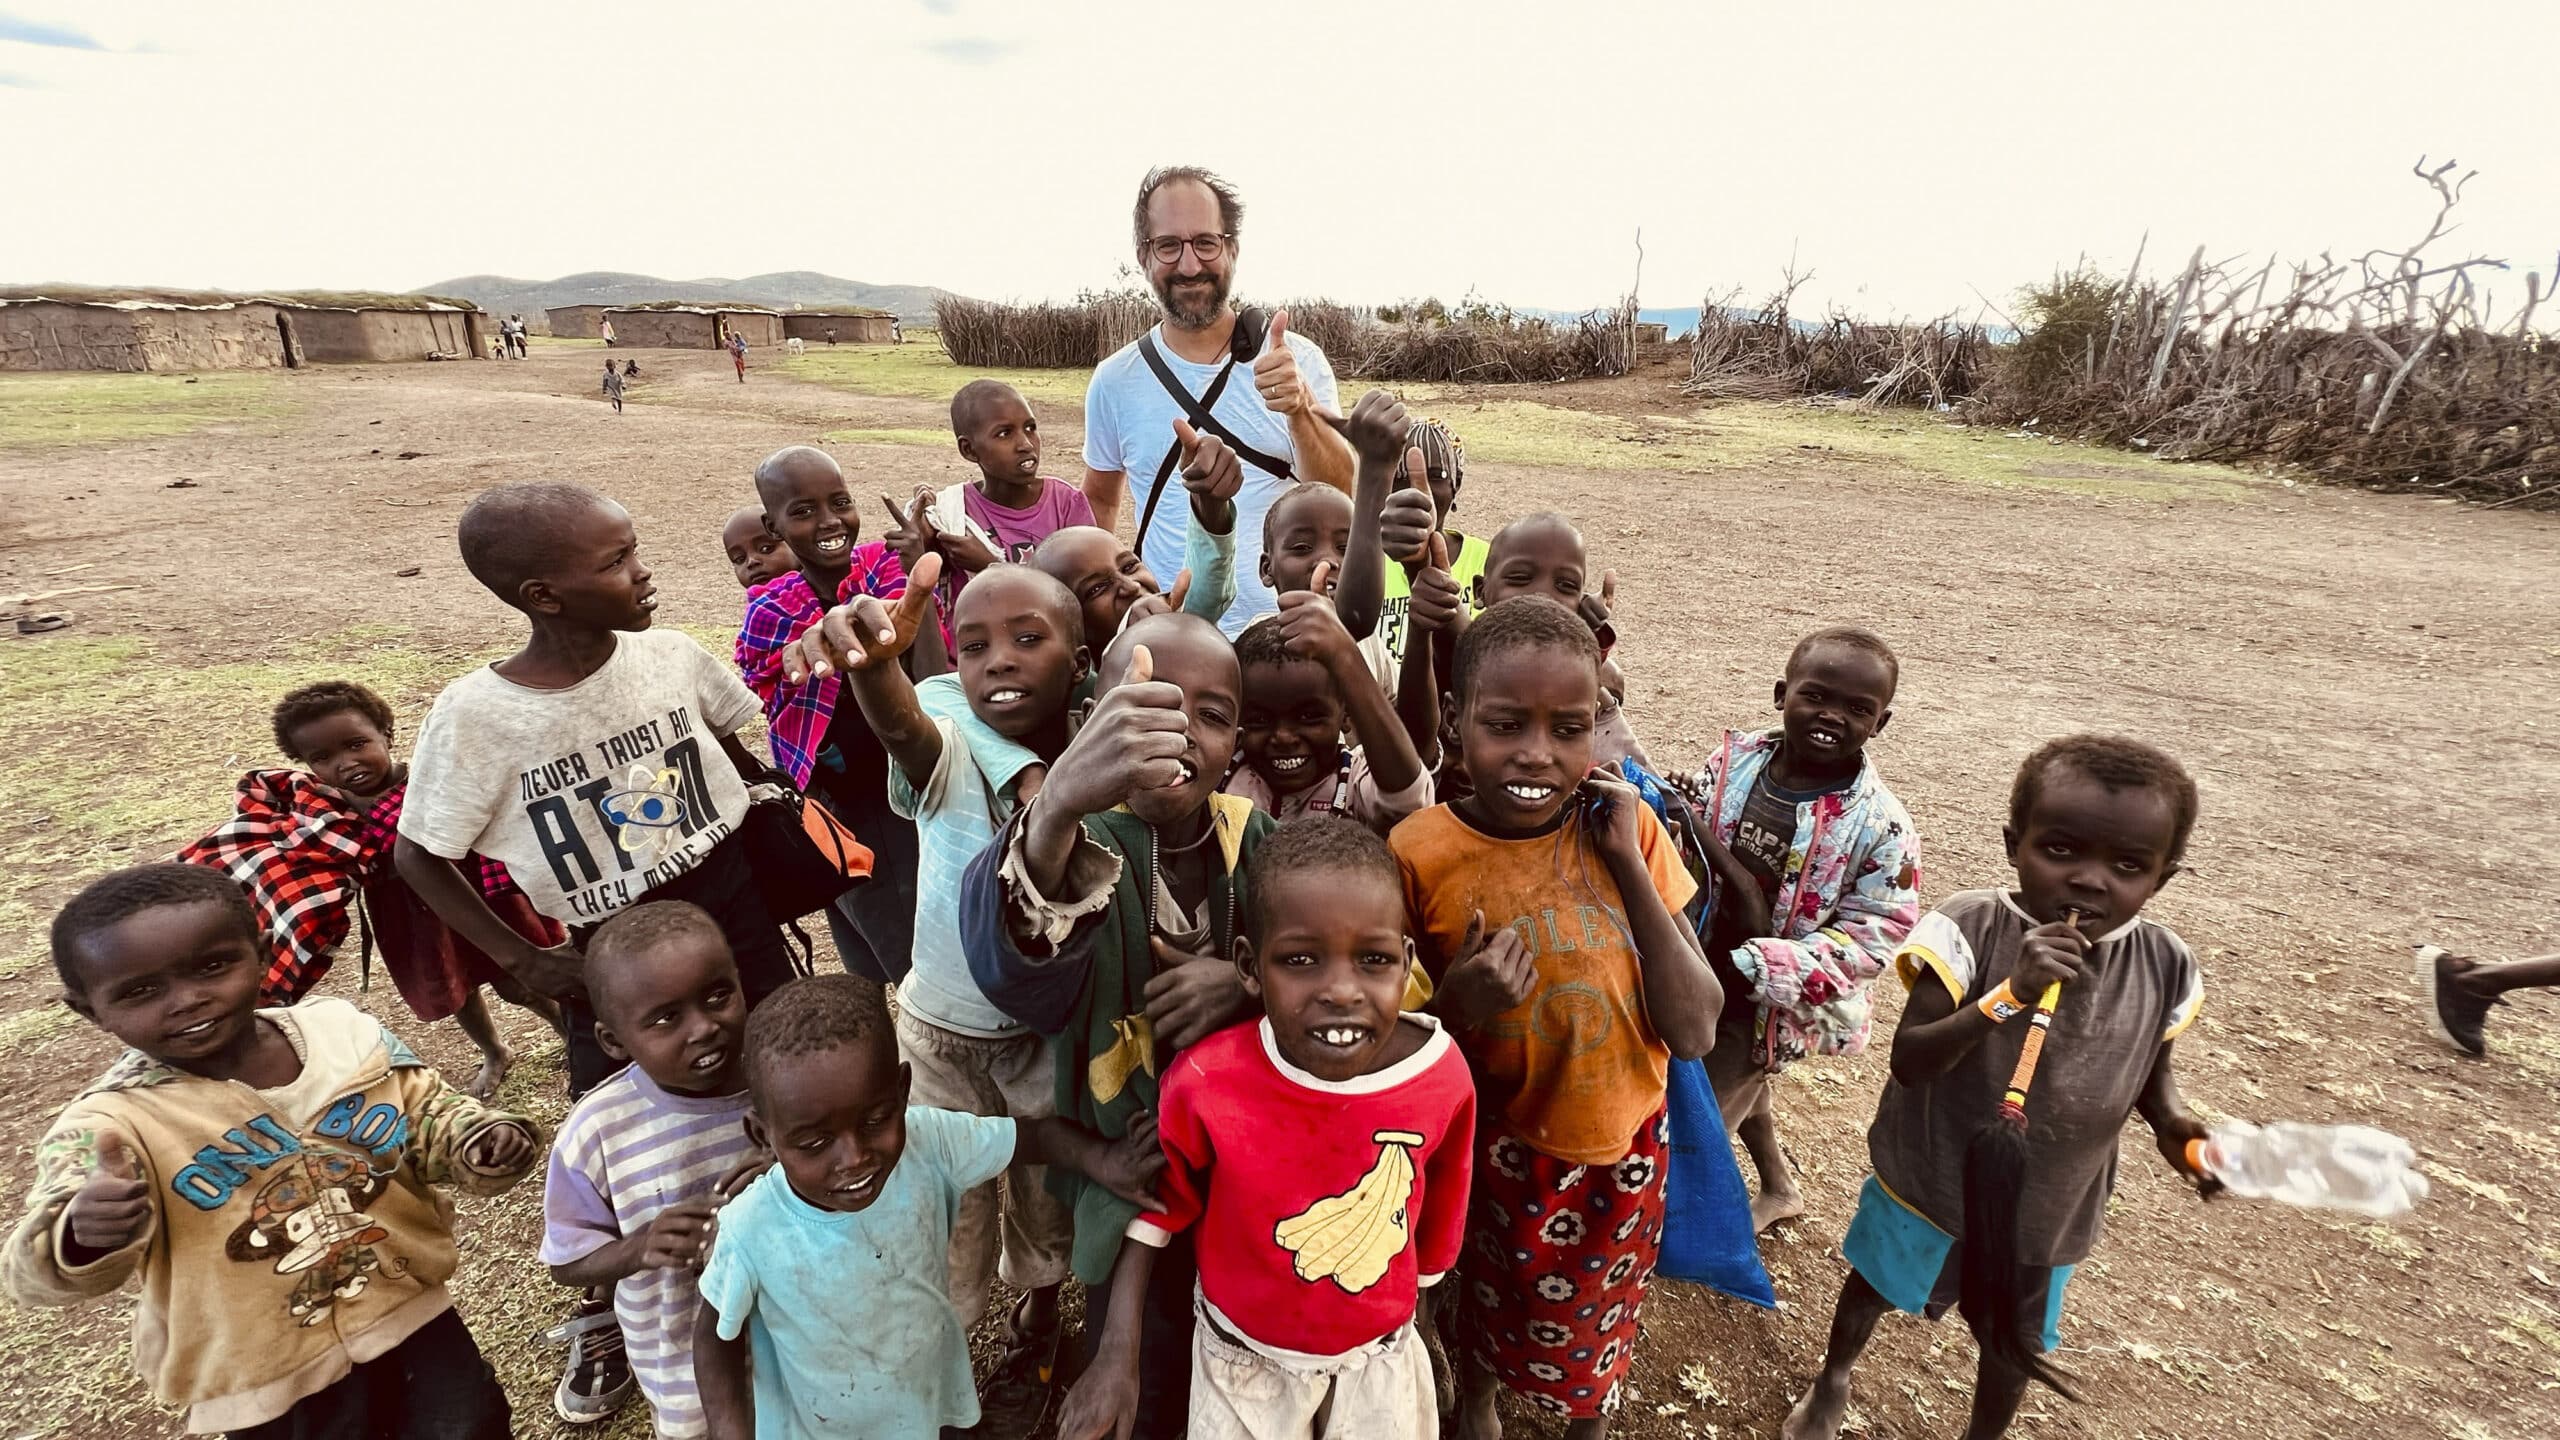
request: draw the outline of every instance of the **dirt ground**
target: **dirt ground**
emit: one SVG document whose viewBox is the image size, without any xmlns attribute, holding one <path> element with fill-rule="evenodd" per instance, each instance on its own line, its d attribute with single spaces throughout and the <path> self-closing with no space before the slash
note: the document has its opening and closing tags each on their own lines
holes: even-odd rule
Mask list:
<svg viewBox="0 0 2560 1440">
<path fill-rule="evenodd" d="M 2414 941 L 2509 957 L 2557 949 L 2549 857 L 2560 845 L 2560 652 L 2546 621 L 2560 565 L 2551 518 L 2262 481 L 2158 499 L 1985 486 L 1817 454 L 1780 467 L 1611 469 L 1475 462 L 1460 517 L 1472 528 L 1536 507 L 1569 510 L 1619 579 L 1632 715 L 1658 763 L 1694 767 L 1721 727 L 1761 724 L 1787 646 L 1814 625 L 1855 620 L 1882 630 L 1905 660 L 1897 718 L 1872 751 L 1924 834 L 1926 898 L 2006 880 L 1998 839 L 2011 773 L 2035 741 L 2079 729 L 2130 732 L 2182 756 L 2205 794 L 2189 870 L 2152 908 L 2206 959 L 2206 1016 L 2179 1048 L 2187 1093 L 2211 1114 L 2375 1123 L 2413 1138 L 2436 1181 L 2432 1203 L 2394 1226 L 2193 1199 L 2132 1130 L 2106 1239 L 2072 1287 L 2063 1360 L 2083 1380 L 2084 1404 L 2034 1396 L 2016 1434 L 2059 1437 L 2518 1437 L 2550 1433 L 2560 1377 L 2560 1224 L 2548 1199 L 2560 1146 L 2560 1023 L 2549 995 L 2524 995 L 2495 1018 L 2489 1063 L 2458 1061 L 2429 1037 L 2408 973 Z M 528 362 L 326 368 L 284 375 L 275 415 L 127 444 L 0 449 L 0 594 L 78 583 L 134 587 L 70 599 L 73 627 L 0 652 L 0 1183 L 22 1194 L 34 1136 L 112 1048 L 55 1009 L 42 923 L 81 877 L 165 851 L 218 818 L 236 772 L 266 762 L 264 707 L 285 685 L 332 672 L 381 682 L 412 726 L 441 681 L 514 643 L 508 614 L 467 580 L 452 547 L 454 517 L 473 492 L 506 479 L 576 480 L 618 497 L 635 515 L 672 621 L 716 642 L 736 621 L 737 593 L 714 540 L 763 452 L 830 433 L 938 430 L 939 401 L 853 395 L 757 371 L 740 387 L 719 355 L 650 351 L 630 410 L 616 417 L 594 396 L 594 349 L 558 344 Z M 1673 1284 L 1655 1291 L 1621 1435 L 1767 1437 L 1820 1353 L 1883 1062 L 1880 1054 L 1790 1071 L 1779 1104 L 1813 1210 L 1764 1246 L 1784 1308 L 1768 1315 Z M 129 1378 L 125 1302 L 64 1313 L 0 1312 L 0 1435 L 172 1433 Z M 551 1355 L 530 1338 L 562 1309 L 531 1255 L 539 1187 L 464 1203 L 462 1307 L 506 1376 L 524 1434 L 550 1434 Z M 1972 1346 L 1960 1326 L 1891 1321 L 1860 1372 L 1852 1434 L 1955 1435 L 1971 1388 Z M 964 473 L 947 448 L 835 445 L 862 497 Z M 1628 415 L 1694 413 L 1656 375 L 1526 392 L 1544 404 Z M 527 1054 L 507 1098 L 556 1119 L 556 1048 L 509 1012 Z M 1043 407 L 1052 473 L 1078 474 L 1076 415 Z M 385 984 L 361 995 L 343 969 L 328 986 L 416 1033 Z M 411 1037 L 458 1067 L 464 1043 L 443 1025 Z M 1437 398 L 1464 434 L 1472 395 Z"/>
</svg>

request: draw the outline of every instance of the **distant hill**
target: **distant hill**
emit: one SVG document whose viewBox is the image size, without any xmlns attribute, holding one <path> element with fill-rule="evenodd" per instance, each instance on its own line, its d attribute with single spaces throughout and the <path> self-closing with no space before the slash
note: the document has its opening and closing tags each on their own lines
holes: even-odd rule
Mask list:
<svg viewBox="0 0 2560 1440">
<path fill-rule="evenodd" d="M 534 313 L 554 307 L 579 304 L 634 304 L 667 300 L 724 301 L 782 309 L 861 305 L 890 311 L 911 324 L 931 321 L 935 298 L 947 293 L 932 287 L 909 285 L 875 285 L 813 272 L 775 272 L 741 279 L 712 278 L 673 280 L 622 272 L 584 272 L 546 281 L 487 275 L 461 277 L 423 287 L 420 292 L 468 298 L 494 314 Z"/>
</svg>

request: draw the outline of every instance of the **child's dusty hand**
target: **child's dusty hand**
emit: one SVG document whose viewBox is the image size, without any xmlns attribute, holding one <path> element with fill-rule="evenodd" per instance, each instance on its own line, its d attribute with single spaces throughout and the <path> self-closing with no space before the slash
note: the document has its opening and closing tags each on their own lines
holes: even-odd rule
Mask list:
<svg viewBox="0 0 2560 1440">
<path fill-rule="evenodd" d="M 1476 910 L 1459 948 L 1459 957 L 1444 974 L 1433 1009 L 1462 1030 L 1479 1030 L 1493 1018 L 1525 1002 L 1535 990 L 1536 974 L 1534 961 L 1516 931 L 1506 926 L 1488 933 L 1484 914 Z"/>
<path fill-rule="evenodd" d="M 2223 1182 L 2191 1166 L 2187 1153 L 2191 1143 L 2206 1139 L 2209 1131 L 2203 1121 L 2182 1109 L 2153 1121 L 2155 1145 L 2171 1168 L 2195 1181 L 2201 1198 L 2211 1199 L 2226 1189 Z"/>
<path fill-rule="evenodd" d="M 1153 1112 L 1142 1113 L 1123 1138 L 1099 1144 L 1087 1176 L 1117 1196 L 1152 1214 L 1161 1212 L 1163 1205 L 1153 1189 L 1166 1164 Z"/>
<path fill-rule="evenodd" d="M 1325 591 L 1333 562 L 1319 561 L 1307 589 L 1278 596 L 1278 621 L 1285 651 L 1322 665 L 1330 672 L 1342 666 L 1360 664 L 1357 644 L 1346 630 Z"/>
<path fill-rule="evenodd" d="M 1346 417 L 1323 416 L 1348 441 L 1360 460 L 1371 465 L 1390 466 L 1405 458 L 1410 422 L 1403 403 L 1387 391 L 1374 389 L 1365 394 Z"/>
<path fill-rule="evenodd" d="M 921 557 L 935 546 L 940 534 L 927 516 L 927 509 L 932 497 L 930 487 L 920 487 L 910 504 L 902 509 L 894 500 L 884 495 L 879 498 L 890 516 L 891 528 L 883 537 L 884 542 L 900 559 L 902 568 L 912 572 Z"/>
<path fill-rule="evenodd" d="M 680 1269 L 699 1273 L 715 1228 L 717 1203 L 708 1198 L 679 1202 L 658 1213 L 646 1228 L 639 1269 Z"/>
<path fill-rule="evenodd" d="M 1049 772 L 1041 797 L 1067 814 L 1079 817 L 1111 810 L 1140 791 L 1181 785 L 1190 747 L 1189 724 L 1180 687 L 1152 679 L 1152 657 L 1146 646 L 1134 650 L 1127 680 L 1104 695 L 1090 717 Z"/>
<path fill-rule="evenodd" d="M 1239 1017 L 1249 1000 L 1236 967 L 1222 958 L 1180 950 L 1159 938 L 1150 941 L 1156 971 L 1144 988 L 1146 1014 L 1152 1029 L 1159 1058 L 1183 1050 Z"/>
<path fill-rule="evenodd" d="M 1416 633 L 1446 633 L 1453 630 L 1463 610 L 1462 593 L 1449 568 L 1445 539 L 1435 530 L 1426 540 L 1425 563 L 1409 579 L 1409 629 Z"/>
<path fill-rule="evenodd" d="M 1056 1430 L 1057 1440 L 1129 1440 L 1134 1430 L 1139 1391 L 1134 1354 L 1124 1362 L 1111 1362 L 1111 1357 L 1101 1356 L 1071 1388 L 1062 1407 Z"/>
<path fill-rule="evenodd" d="M 893 601 L 864 594 L 827 611 L 820 621 L 783 647 L 782 664 L 786 678 L 796 684 L 841 671 L 859 671 L 895 663 L 913 644 L 923 625 L 935 616 L 934 591 L 944 566 L 940 554 L 928 552 L 907 576 L 905 591 Z"/>
<path fill-rule="evenodd" d="M 1614 613 L 1616 578 L 1614 570 L 1603 571 L 1601 583 L 1597 591 L 1585 590 L 1577 600 L 1576 611 L 1597 636 L 1604 637 L 1604 645 L 1615 638 L 1611 621 Z"/>
<path fill-rule="evenodd" d="M 1605 773 L 1593 772 L 1581 783 L 1592 805 L 1593 842 L 1603 858 L 1643 866 L 1640 813 L 1646 806 L 1637 791 L 1623 780 Z"/>
<path fill-rule="evenodd" d="M 152 1218 L 149 1188 L 138 1163 L 116 1131 L 100 1131 L 97 1147 L 97 1167 L 69 1202 L 65 1216 L 71 1241 L 85 1251 L 102 1256 L 121 1250 L 138 1238 Z"/>
<path fill-rule="evenodd" d="M 947 562 L 950 568 L 966 574 L 974 574 L 1001 560 L 976 532 L 964 528 L 956 531 L 937 531 L 935 545 L 937 551 Z"/>
<path fill-rule="evenodd" d="M 523 1126 L 514 1122 L 503 1122 L 485 1128 L 465 1143 L 461 1157 L 472 1169 L 487 1174 L 508 1174 L 524 1170 L 539 1156 L 539 1148 L 532 1134 Z"/>
<path fill-rule="evenodd" d="M 715 1186 L 715 1194 L 719 1202 L 724 1203 L 737 1197 L 750 1183 L 773 1167 L 777 1159 L 771 1151 L 759 1149 L 731 1169 Z"/>
<path fill-rule="evenodd" d="M 1186 602 L 1192 583 L 1192 572 L 1187 567 L 1178 573 L 1170 590 L 1163 592 L 1145 592 L 1131 603 L 1122 620 L 1124 628 L 1150 616 L 1178 612 Z"/>
<path fill-rule="evenodd" d="M 2073 984 L 2082 977 L 2088 941 L 2071 923 L 2056 922 L 2027 931 L 2009 983 L 2012 994 L 2021 1004 L 2034 1005 L 2051 984 Z"/>
<path fill-rule="evenodd" d="M 1381 547 L 1388 558 L 1409 567 L 1423 563 L 1425 541 L 1438 530 L 1439 515 L 1429 492 L 1421 486 L 1421 478 L 1427 473 L 1427 460 L 1419 446 L 1405 449 L 1405 476 L 1382 502 L 1380 526 Z"/>
<path fill-rule="evenodd" d="M 539 994 L 555 999 L 576 996 L 583 992 L 583 955 L 573 944 L 565 943 L 554 947 L 541 947 L 527 943 L 513 965 L 507 967 L 516 979 Z"/>
<path fill-rule="evenodd" d="M 1210 527 L 1220 533 L 1233 528 L 1233 501 L 1243 483 L 1243 466 L 1240 457 L 1215 434 L 1202 434 L 1179 416 L 1171 422 L 1178 442 L 1181 477 L 1198 517 L 1224 523 Z"/>
</svg>

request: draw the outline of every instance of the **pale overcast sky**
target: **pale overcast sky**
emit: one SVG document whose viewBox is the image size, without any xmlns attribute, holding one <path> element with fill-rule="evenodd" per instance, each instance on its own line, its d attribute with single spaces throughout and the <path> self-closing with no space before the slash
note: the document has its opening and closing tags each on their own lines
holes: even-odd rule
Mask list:
<svg viewBox="0 0 2560 1440">
<path fill-rule="evenodd" d="M 1790 256 L 1817 274 L 1805 297 L 1889 315 L 1978 308 L 2081 254 L 2120 268 L 2144 233 L 2163 268 L 2204 242 L 2216 257 L 2404 244 L 2423 228 L 2429 199 L 2407 171 L 2422 152 L 2478 168 L 2454 246 L 2550 273 L 2560 241 L 2560 153 L 2553 148 L 2560 21 L 2550 0 L 1958 3 L 1294 3 L 1283 6 L 902 0 L 828 4 L 298 3 L 0 0 L 0 280 L 405 289 L 464 274 L 633 270 L 680 278 L 802 269 L 1000 297 L 1070 296 L 1127 259 L 1130 195 L 1152 162 L 1207 163 L 1240 184 L 1248 205 L 1241 290 L 1373 302 L 1432 292 L 1569 308 L 1604 302 L 1626 285 L 1641 225 L 1646 303 L 1689 306 L 1710 290 L 1763 291 Z"/>
</svg>

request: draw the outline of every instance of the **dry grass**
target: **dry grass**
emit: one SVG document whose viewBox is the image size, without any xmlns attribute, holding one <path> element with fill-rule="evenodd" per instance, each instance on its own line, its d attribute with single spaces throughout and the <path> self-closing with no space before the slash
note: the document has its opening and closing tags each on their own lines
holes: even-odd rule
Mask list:
<svg viewBox="0 0 2560 1440">
<path fill-rule="evenodd" d="M 113 443 L 176 434 L 219 425 L 269 421 L 293 408 L 281 378 L 274 372 L 234 371 L 197 376 L 95 373 L 0 375 L 0 449 Z"/>
</svg>

